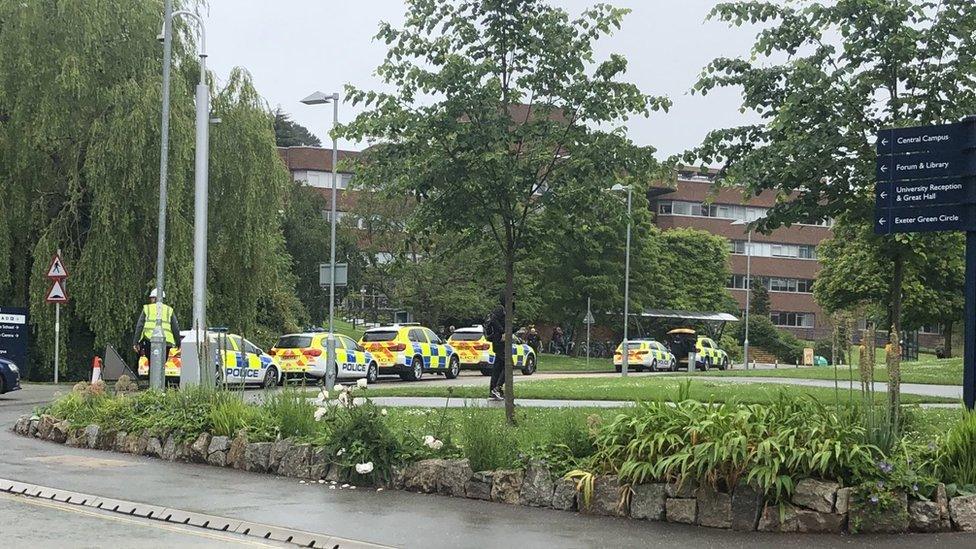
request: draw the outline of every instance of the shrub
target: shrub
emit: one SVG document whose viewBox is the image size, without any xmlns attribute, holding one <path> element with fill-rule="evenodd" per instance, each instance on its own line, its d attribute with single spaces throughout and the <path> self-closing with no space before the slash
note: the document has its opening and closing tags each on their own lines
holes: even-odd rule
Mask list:
<svg viewBox="0 0 976 549">
<path fill-rule="evenodd" d="M 958 422 L 952 426 L 941 446 L 937 460 L 943 481 L 947 484 L 954 484 L 958 486 L 976 486 L 976 412 L 966 411 Z"/>
<path fill-rule="evenodd" d="M 749 321 L 749 333 L 750 345 L 760 347 L 775 355 L 777 359 L 789 363 L 794 363 L 802 359 L 803 346 L 797 338 L 789 332 L 778 330 L 767 316 L 751 315 Z M 745 322 L 737 324 L 736 333 L 736 339 L 741 345 L 744 341 Z"/>
<path fill-rule="evenodd" d="M 728 353 L 730 360 L 733 364 L 741 361 L 743 357 L 743 347 L 739 344 L 731 333 L 724 333 L 718 342 L 719 347 Z"/>
<path fill-rule="evenodd" d="M 356 405 L 351 398 L 345 398 L 334 404 L 322 403 L 320 415 L 323 428 L 315 442 L 324 447 L 332 458 L 332 462 L 339 467 L 340 479 L 363 483 L 380 484 L 388 482 L 392 476 L 392 467 L 400 463 L 401 449 L 400 441 L 384 420 L 383 414 L 369 399 Z M 368 470 L 358 471 L 357 466 L 368 464 Z M 314 411 L 308 415 L 314 420 Z"/>
<path fill-rule="evenodd" d="M 260 441 L 263 437 L 254 431 L 265 431 L 260 428 L 271 421 L 262 421 L 264 409 L 247 404 L 242 397 L 223 399 L 216 403 L 210 412 L 211 433 L 218 436 L 234 436 L 241 430 L 252 431 L 251 441 Z"/>
<path fill-rule="evenodd" d="M 272 394 L 265 399 L 263 407 L 281 438 L 288 438 L 309 439 L 317 434 L 319 430 L 314 417 L 316 408 L 308 399 L 304 392 L 291 388 Z"/>
<path fill-rule="evenodd" d="M 483 413 L 477 410 L 473 410 L 462 416 L 460 424 L 460 432 L 464 456 L 468 459 L 473 470 L 478 471 L 512 468 L 517 464 L 518 458 L 517 441 L 515 429 L 507 424 L 500 416 Z"/>
</svg>

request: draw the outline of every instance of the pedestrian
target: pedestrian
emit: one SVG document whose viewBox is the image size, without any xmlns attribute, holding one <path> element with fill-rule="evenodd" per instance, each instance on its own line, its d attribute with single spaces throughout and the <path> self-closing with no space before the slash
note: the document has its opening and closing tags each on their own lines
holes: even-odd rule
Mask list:
<svg viewBox="0 0 976 549">
<path fill-rule="evenodd" d="M 540 336 L 535 326 L 530 324 L 526 340 L 527 344 L 538 354 L 540 349 Z"/>
<path fill-rule="evenodd" d="M 485 325 L 485 336 L 491 342 L 495 357 L 491 370 L 489 400 L 504 400 L 505 361 L 508 354 L 505 339 L 505 323 L 506 319 L 505 308 L 505 294 L 501 292 L 499 302 L 487 317 Z"/>
<path fill-rule="evenodd" d="M 555 326 L 552 337 L 552 341 L 555 353 L 556 354 L 566 354 L 564 336 L 563 329 L 559 326 Z"/>
<path fill-rule="evenodd" d="M 161 309 L 162 330 L 164 335 L 166 348 L 164 356 L 164 362 L 169 356 L 170 350 L 178 344 L 177 335 L 180 331 L 179 324 L 172 307 L 162 303 L 157 306 L 157 293 L 154 288 L 149 295 L 149 303 L 144 305 L 135 327 L 133 342 L 133 348 L 140 356 L 151 357 L 151 342 L 152 334 L 155 329 L 158 309 Z M 163 292 L 163 299 L 165 299 L 165 292 Z"/>
</svg>

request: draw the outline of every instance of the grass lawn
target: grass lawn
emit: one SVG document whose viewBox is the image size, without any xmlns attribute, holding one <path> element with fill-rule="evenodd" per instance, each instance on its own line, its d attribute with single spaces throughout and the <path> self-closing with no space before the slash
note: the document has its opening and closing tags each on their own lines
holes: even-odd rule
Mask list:
<svg viewBox="0 0 976 549">
<path fill-rule="evenodd" d="M 902 362 L 902 383 L 912 383 L 954 385 L 962 385 L 962 358 L 940 359 L 926 357 L 917 362 Z M 785 366 L 775 370 L 735 370 L 723 372 L 716 370 L 711 370 L 704 375 L 718 377 L 767 377 L 833 380 L 836 373 L 833 366 L 795 368 L 791 366 Z M 856 385 L 861 377 L 856 366 L 837 366 L 837 378 L 847 384 L 852 376 Z M 888 381 L 888 369 L 881 365 L 884 361 L 879 361 L 874 373 L 874 381 Z"/>
<path fill-rule="evenodd" d="M 581 379 L 575 378 L 519 382 L 516 386 L 517 398 L 536 399 L 596 400 L 673 400 L 678 398 L 680 382 L 666 377 L 636 377 L 632 378 L 599 378 Z M 834 388 L 806 387 L 797 387 L 774 384 L 735 384 L 712 381 L 695 380 L 691 384 L 689 397 L 697 400 L 721 402 L 733 400 L 745 403 L 762 403 L 777 399 L 781 393 L 790 396 L 809 395 L 823 402 L 833 402 L 835 395 Z M 484 398 L 486 391 L 486 386 L 462 386 L 450 387 L 403 384 L 371 389 L 368 396 L 420 396 L 472 398 Z M 903 394 L 902 401 L 906 403 L 956 402 L 952 399 Z M 848 391 L 842 387 L 839 392 L 840 397 L 845 403 L 849 398 Z M 877 392 L 876 397 L 880 402 L 886 399 L 885 394 Z M 860 399 L 860 392 L 855 389 L 854 400 Z"/>
<path fill-rule="evenodd" d="M 612 360 L 607 358 L 591 358 L 588 367 L 585 357 L 580 358 L 561 355 L 556 355 L 541 353 L 538 356 L 538 371 L 547 373 L 570 372 L 610 372 L 614 371 Z"/>
<path fill-rule="evenodd" d="M 336 318 L 334 322 L 335 329 L 337 333 L 345 335 L 352 338 L 357 341 L 360 340 L 364 332 L 364 328 L 360 324 L 353 328 L 353 324 Z M 323 326 L 327 328 L 327 319 Z"/>
</svg>

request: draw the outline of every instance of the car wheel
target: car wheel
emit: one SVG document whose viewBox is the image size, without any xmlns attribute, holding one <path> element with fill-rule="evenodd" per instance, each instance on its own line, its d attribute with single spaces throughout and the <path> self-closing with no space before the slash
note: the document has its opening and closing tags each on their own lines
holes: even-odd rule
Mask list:
<svg viewBox="0 0 976 549">
<path fill-rule="evenodd" d="M 492 372 L 491 373 L 491 368 L 482 368 L 480 371 L 483 376 L 490 376 Z"/>
<path fill-rule="evenodd" d="M 672 372 L 674 372 L 677 370 L 677 366 L 676 361 L 673 357 L 670 362 L 668 370 Z"/>
<path fill-rule="evenodd" d="M 6 393 L 6 385 L 4 380 L 2 376 L 0 376 L 0 394 L 2 394 Z"/>
<path fill-rule="evenodd" d="M 622 365 L 620 364 L 616 365 L 615 366 L 615 370 L 617 373 L 621 373 L 622 371 Z"/>
<path fill-rule="evenodd" d="M 378 367 L 375 362 L 371 362 L 368 367 L 367 372 L 366 378 L 368 384 L 372 384 L 377 382 L 378 378 Z"/>
<path fill-rule="evenodd" d="M 422 378 L 423 374 L 423 362 L 422 358 L 418 355 L 413 358 L 410 371 L 407 375 L 409 381 L 418 381 Z"/>
<path fill-rule="evenodd" d="M 706 358 L 703 362 L 701 367 L 701 371 L 706 372 L 711 368 L 711 360 L 710 358 Z"/>
<path fill-rule="evenodd" d="M 457 378 L 460 372 L 460 365 L 458 357 L 456 355 L 451 357 L 448 370 L 444 373 L 445 379 L 453 379 Z"/>
<path fill-rule="evenodd" d="M 650 372 L 654 372 L 658 371 L 658 364 L 656 359 L 654 359 L 651 364 L 650 367 Z"/>
<path fill-rule="evenodd" d="M 536 360 L 534 356 L 529 356 L 526 360 L 525 364 L 521 370 L 523 375 L 532 375 L 536 370 Z"/>
<path fill-rule="evenodd" d="M 263 382 L 262 387 L 266 389 L 272 388 L 278 385 L 278 373 L 276 368 L 272 366 L 267 369 Z"/>
<path fill-rule="evenodd" d="M 723 358 L 719 368 L 721 371 L 725 371 L 728 367 L 729 363 L 729 360 L 727 356 Z"/>
</svg>

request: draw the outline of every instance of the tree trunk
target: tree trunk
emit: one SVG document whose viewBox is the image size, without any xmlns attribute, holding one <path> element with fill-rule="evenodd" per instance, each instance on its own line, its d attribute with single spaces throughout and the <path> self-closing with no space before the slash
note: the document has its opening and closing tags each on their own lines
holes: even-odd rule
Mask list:
<svg viewBox="0 0 976 549">
<path fill-rule="evenodd" d="M 949 320 L 944 323 L 944 352 L 946 358 L 951 358 L 952 354 L 952 333 L 954 322 L 953 320 Z"/>
<path fill-rule="evenodd" d="M 901 330 L 902 296 L 902 288 L 904 276 L 904 257 L 900 250 L 895 250 L 893 276 L 890 289 L 890 316 L 888 325 L 900 334 Z"/>
<path fill-rule="evenodd" d="M 506 419 L 510 425 L 515 425 L 514 385 L 512 352 L 514 304 L 514 257 L 515 253 L 514 246 L 510 246 L 506 251 L 505 264 L 506 277 L 505 296 L 505 320 L 504 335 L 505 373 L 505 401 Z"/>
</svg>

